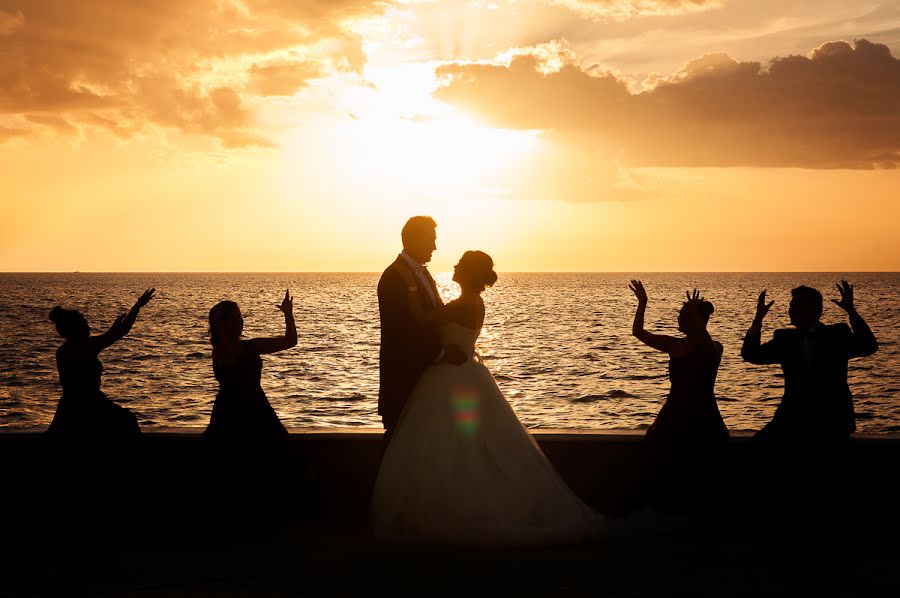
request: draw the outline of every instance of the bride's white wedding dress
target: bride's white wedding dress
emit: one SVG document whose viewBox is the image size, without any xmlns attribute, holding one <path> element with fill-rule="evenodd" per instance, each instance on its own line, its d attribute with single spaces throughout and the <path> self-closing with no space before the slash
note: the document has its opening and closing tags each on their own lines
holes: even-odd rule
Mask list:
<svg viewBox="0 0 900 598">
<path fill-rule="evenodd" d="M 475 357 L 474 346 L 479 332 L 454 323 L 441 327 L 443 344 L 455 344 L 469 353 L 469 360 L 463 365 L 438 364 L 427 368 L 410 396 L 382 462 L 374 492 L 372 516 L 374 530 L 377 536 L 397 540 L 444 541 L 472 543 L 548 543 L 583 539 L 599 531 L 604 519 L 587 506 L 569 489 L 516 416 L 487 368 Z"/>
</svg>

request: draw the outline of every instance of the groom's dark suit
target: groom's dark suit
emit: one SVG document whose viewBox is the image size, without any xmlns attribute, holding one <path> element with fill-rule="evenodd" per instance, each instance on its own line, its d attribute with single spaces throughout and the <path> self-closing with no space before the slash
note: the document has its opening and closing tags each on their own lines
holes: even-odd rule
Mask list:
<svg viewBox="0 0 900 598">
<path fill-rule="evenodd" d="M 387 437 L 391 436 L 398 422 L 406 401 L 423 372 L 440 355 L 441 343 L 438 328 L 434 325 L 420 325 L 415 322 L 409 303 L 409 297 L 414 291 L 424 310 L 429 312 L 442 302 L 435 283 L 426 270 L 422 271 L 431 288 L 430 292 L 401 254 L 383 273 L 378 285 L 378 295 L 381 329 L 380 362 L 380 379 L 378 411 L 382 418 Z M 417 288 L 411 289 L 406 281 L 412 279 Z"/>
<path fill-rule="evenodd" d="M 781 364 L 784 375 L 784 396 L 772 420 L 759 434 L 760 438 L 781 441 L 798 441 L 810 437 L 838 441 L 845 438 L 856 429 L 852 397 L 847 381 L 848 359 L 870 355 L 878 349 L 878 342 L 862 318 L 852 319 L 853 329 L 845 324 L 826 325 L 819 323 L 812 331 L 804 333 L 796 329 L 777 329 L 772 340 L 760 345 L 759 332 L 749 333 L 745 338 L 741 354 L 744 360 L 756 364 Z"/>
</svg>

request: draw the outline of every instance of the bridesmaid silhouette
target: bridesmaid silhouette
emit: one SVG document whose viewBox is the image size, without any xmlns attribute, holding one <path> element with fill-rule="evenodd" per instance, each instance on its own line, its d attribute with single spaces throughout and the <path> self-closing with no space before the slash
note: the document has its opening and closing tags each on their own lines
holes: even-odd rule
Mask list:
<svg viewBox="0 0 900 598">
<path fill-rule="evenodd" d="M 260 385 L 262 362 L 260 355 L 278 352 L 294 347 L 297 343 L 297 335 L 293 312 L 292 298 L 287 290 L 279 308 L 284 314 L 286 331 L 283 337 L 242 339 L 243 319 L 237 304 L 232 301 L 223 301 L 215 305 L 209 312 L 209 322 L 214 374 L 220 385 L 220 389 L 215 400 L 209 424 L 203 438 L 216 441 L 265 443 L 286 439 L 288 434 L 266 397 Z"/>
<path fill-rule="evenodd" d="M 80 312 L 56 306 L 51 311 L 48 318 L 55 323 L 58 334 L 66 340 L 57 351 L 56 358 L 59 377 L 63 392 L 53 419 L 47 431 L 49 435 L 86 439 L 134 437 L 141 432 L 136 418 L 132 412 L 114 403 L 100 390 L 103 367 L 99 359 L 99 353 L 125 336 L 133 326 L 141 308 L 147 304 L 155 293 L 155 289 L 149 289 L 143 293 L 128 313 L 120 315 L 105 333 L 91 337 L 89 324 Z"/>
<path fill-rule="evenodd" d="M 714 392 L 714 386 L 723 350 L 722 344 L 712 339 L 706 328 L 715 306 L 699 296 L 697 289 L 689 294 L 678 315 L 678 329 L 686 336 L 675 337 L 650 333 L 643 328 L 648 296 L 640 280 L 631 280 L 630 288 L 639 301 L 633 324 L 633 335 L 650 347 L 668 354 L 671 389 L 663 406 L 645 436 L 643 448 L 643 470 L 644 482 L 653 504 L 667 510 L 695 510 L 711 498 L 710 482 L 720 473 L 717 469 L 728 443 L 729 433 L 719 412 Z"/>
</svg>

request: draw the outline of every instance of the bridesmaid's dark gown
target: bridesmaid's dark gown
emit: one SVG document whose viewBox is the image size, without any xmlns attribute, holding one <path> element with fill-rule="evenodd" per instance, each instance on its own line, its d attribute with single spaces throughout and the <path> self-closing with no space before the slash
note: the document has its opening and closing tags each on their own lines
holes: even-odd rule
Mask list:
<svg viewBox="0 0 900 598">
<path fill-rule="evenodd" d="M 268 401 L 260 385 L 262 362 L 260 355 L 251 341 L 241 341 L 242 350 L 236 359 L 235 363 L 229 366 L 215 359 L 213 364 L 214 374 L 220 385 L 220 389 L 214 404 L 209 424 L 204 434 L 205 439 L 228 442 L 268 442 L 284 440 L 289 435 Z"/>
<path fill-rule="evenodd" d="M 700 346 L 693 353 L 680 357 L 671 357 L 669 363 L 670 393 L 655 421 L 647 431 L 643 445 L 644 475 L 651 501 L 672 510 L 692 510 L 703 507 L 706 501 L 714 500 L 717 486 L 721 481 L 721 463 L 728 445 L 729 433 L 718 409 L 714 388 L 721 357 L 721 345 L 711 342 Z"/>
<path fill-rule="evenodd" d="M 68 349 L 61 347 L 57 352 L 57 365 L 63 393 L 47 433 L 56 437 L 66 436 L 87 439 L 135 437 L 140 434 L 140 428 L 134 413 L 114 403 L 100 390 L 103 367 L 97 355 L 89 352 Z"/>
</svg>

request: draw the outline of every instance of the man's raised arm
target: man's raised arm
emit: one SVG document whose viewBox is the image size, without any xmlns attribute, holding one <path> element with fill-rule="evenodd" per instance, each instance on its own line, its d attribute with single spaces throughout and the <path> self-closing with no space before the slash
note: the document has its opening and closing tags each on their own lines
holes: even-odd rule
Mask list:
<svg viewBox="0 0 900 598">
<path fill-rule="evenodd" d="M 843 279 L 837 287 L 841 296 L 840 300 L 831 299 L 834 303 L 848 314 L 852 332 L 849 350 L 849 357 L 862 357 L 870 355 L 876 352 L 878 348 L 878 343 L 870 328 L 857 312 L 854 303 L 853 286 Z"/>
<path fill-rule="evenodd" d="M 766 303 L 766 292 L 764 289 L 759 296 L 754 319 L 744 338 L 741 353 L 741 357 L 746 361 L 753 364 L 770 364 L 779 363 L 781 356 L 780 345 L 774 340 L 761 345 L 761 331 L 764 318 L 775 301 Z"/>
</svg>

